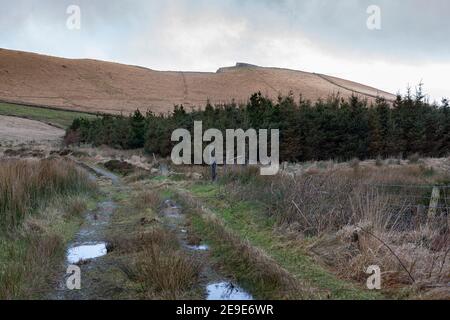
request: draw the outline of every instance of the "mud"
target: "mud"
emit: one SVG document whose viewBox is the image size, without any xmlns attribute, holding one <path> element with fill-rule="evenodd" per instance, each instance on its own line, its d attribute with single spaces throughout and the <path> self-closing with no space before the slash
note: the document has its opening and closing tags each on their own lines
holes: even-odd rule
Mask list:
<svg viewBox="0 0 450 320">
<path fill-rule="evenodd" d="M 134 170 L 134 166 L 131 164 L 127 162 L 118 160 L 111 160 L 107 162 L 103 165 L 109 170 L 123 175 L 131 174 Z"/>
<path fill-rule="evenodd" d="M 105 240 L 105 233 L 110 224 L 111 218 L 117 206 L 108 195 L 106 200 L 98 204 L 96 209 L 86 214 L 85 222 L 73 240 L 68 246 L 66 254 L 66 261 L 64 265 L 61 269 L 61 277 L 58 282 L 56 290 L 50 294 L 49 299 L 62 300 L 89 300 L 102 298 L 99 294 L 99 290 L 105 290 L 96 282 L 95 273 L 100 274 L 102 269 L 106 267 L 102 259 L 108 252 L 108 245 Z M 66 285 L 66 281 L 68 276 L 66 273 L 67 267 L 74 264 L 79 266 L 81 270 L 81 290 L 69 290 Z M 120 186 L 120 179 L 111 173 L 97 168 L 91 168 L 99 175 L 109 178 L 115 186 Z"/>
</svg>

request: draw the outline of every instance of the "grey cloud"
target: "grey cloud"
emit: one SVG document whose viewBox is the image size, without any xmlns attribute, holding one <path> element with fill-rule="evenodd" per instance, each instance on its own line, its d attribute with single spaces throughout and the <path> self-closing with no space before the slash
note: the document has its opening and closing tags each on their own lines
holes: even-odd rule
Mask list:
<svg viewBox="0 0 450 320">
<path fill-rule="evenodd" d="M 307 0 L 262 0 L 259 6 L 269 10 L 264 10 L 267 16 L 258 17 L 257 9 L 255 11 L 256 21 L 262 22 L 266 20 L 276 19 L 280 23 L 280 16 L 285 29 L 301 32 L 322 47 L 340 54 L 354 54 L 389 59 L 402 60 L 407 63 L 416 63 L 420 61 L 439 60 L 448 61 L 450 57 L 450 20 L 448 16 L 450 9 L 450 2 L 446 0 L 432 0 L 428 1 L 416 0 Z M 370 5 L 378 5 L 381 11 L 382 30 L 370 31 L 366 26 L 368 15 L 366 11 Z M 254 1 L 248 0 L 243 3 L 243 7 L 253 7 Z"/>
<path fill-rule="evenodd" d="M 142 41 L 149 41 L 148 34 L 142 32 L 157 34 L 159 28 L 164 28 L 170 18 L 168 8 L 179 7 L 188 16 L 198 17 L 213 12 L 219 12 L 225 16 L 246 19 L 248 26 L 248 33 L 257 35 L 263 33 L 275 37 L 283 33 L 300 34 L 307 37 L 316 45 L 341 56 L 352 55 L 402 61 L 412 63 L 450 59 L 450 20 L 447 15 L 450 10 L 450 2 L 446 0 L 313 0 L 234 0 L 225 1 L 187 0 L 151 1 L 137 0 L 131 1 L 107 0 L 21 0 L 11 1 L 1 0 L 0 27 L 0 46 L 35 47 L 43 51 L 46 45 L 62 50 L 60 41 L 64 38 L 82 48 L 94 44 L 103 51 L 116 50 L 118 57 L 124 48 L 120 47 L 130 38 L 142 37 Z M 74 35 L 65 29 L 65 10 L 69 4 L 77 4 L 82 7 L 83 21 L 83 33 Z M 382 14 L 382 30 L 372 32 L 366 28 L 367 7 L 374 4 L 380 6 Z M 241 42 L 242 47 L 248 47 L 252 44 Z M 78 51 L 69 44 L 75 56 Z"/>
</svg>

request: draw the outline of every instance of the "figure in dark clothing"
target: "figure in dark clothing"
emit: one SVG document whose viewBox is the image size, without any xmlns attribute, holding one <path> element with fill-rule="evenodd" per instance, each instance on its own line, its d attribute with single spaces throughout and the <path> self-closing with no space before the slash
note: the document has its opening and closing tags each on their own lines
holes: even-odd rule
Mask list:
<svg viewBox="0 0 450 320">
<path fill-rule="evenodd" d="M 211 171 L 212 181 L 215 182 L 217 177 L 217 165 L 216 160 L 214 160 L 211 166 Z"/>
</svg>

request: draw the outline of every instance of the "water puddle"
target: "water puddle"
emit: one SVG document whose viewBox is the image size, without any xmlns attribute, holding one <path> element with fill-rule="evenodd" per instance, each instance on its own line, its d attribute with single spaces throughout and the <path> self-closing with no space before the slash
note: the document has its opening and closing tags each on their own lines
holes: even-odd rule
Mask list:
<svg viewBox="0 0 450 320">
<path fill-rule="evenodd" d="M 170 218 L 174 218 L 178 219 L 181 218 L 181 209 L 176 203 L 171 200 L 166 200 L 164 203 L 164 207 L 161 212 L 164 216 L 166 216 Z"/>
<path fill-rule="evenodd" d="M 209 246 L 207 245 L 199 245 L 197 246 L 191 245 L 186 246 L 191 250 L 198 251 L 205 251 L 209 250 Z"/>
<path fill-rule="evenodd" d="M 169 199 L 164 201 L 164 204 L 166 208 L 175 209 L 180 209 L 180 207 L 173 201 Z"/>
<path fill-rule="evenodd" d="M 242 288 L 235 286 L 230 282 L 221 282 L 217 283 L 209 284 L 206 289 L 207 291 L 207 300 L 253 300 L 253 297 L 249 293 L 245 292 Z"/>
<path fill-rule="evenodd" d="M 106 255 L 107 253 L 106 243 L 102 242 L 102 243 L 93 244 L 89 244 L 73 247 L 68 249 L 67 254 L 67 258 L 68 262 L 72 264 L 76 264 L 83 261 L 100 257 Z"/>
</svg>

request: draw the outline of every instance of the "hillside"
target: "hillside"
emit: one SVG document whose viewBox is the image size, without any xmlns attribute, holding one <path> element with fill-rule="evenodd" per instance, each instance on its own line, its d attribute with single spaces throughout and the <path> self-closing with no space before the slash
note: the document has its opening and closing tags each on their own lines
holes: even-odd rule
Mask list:
<svg viewBox="0 0 450 320">
<path fill-rule="evenodd" d="M 259 91 L 272 98 L 276 98 L 279 94 L 286 94 L 291 91 L 297 96 L 302 94 L 305 99 L 315 100 L 326 97 L 331 94 L 339 94 L 346 97 L 354 93 L 371 99 L 379 94 L 389 100 L 394 99 L 394 95 L 357 83 L 323 75 L 284 69 L 259 67 L 240 63 L 236 67 L 222 68 L 215 73 L 158 71 L 136 66 L 93 60 L 77 60 L 53 57 L 31 53 L 0 49 L 0 101 L 24 104 L 53 107 L 87 112 L 128 113 L 138 108 L 144 110 L 148 109 L 158 113 L 170 110 L 177 104 L 182 104 L 187 107 L 194 106 L 204 106 L 208 99 L 213 103 L 230 102 L 233 98 L 238 102 L 245 102 L 252 93 Z"/>
</svg>

